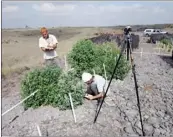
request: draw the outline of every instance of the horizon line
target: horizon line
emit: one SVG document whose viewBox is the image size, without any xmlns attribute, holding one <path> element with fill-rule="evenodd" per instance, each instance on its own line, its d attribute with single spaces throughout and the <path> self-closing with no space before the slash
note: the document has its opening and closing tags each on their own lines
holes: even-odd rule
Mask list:
<svg viewBox="0 0 173 137">
<path fill-rule="evenodd" d="M 103 26 L 105 25 L 91 26 L 56 26 L 46 27 L 49 28 L 65 28 L 63 27 L 68 28 L 79 28 L 84 27 L 88 28 L 99 27 L 119 27 L 123 26 L 121 27 L 126 26 L 141 26 L 156 25 L 172 25 L 173 23 L 160 23 L 156 24 L 158 23 L 155 23 L 151 24 L 139 24 L 129 25 L 131 24 L 125 25 L 107 25 Z M 1 25 L 2 29 L 34 29 L 43 27 L 44 26 L 31 27 L 27 25 L 24 26 L 26 27 L 15 27 L 15 28 L 13 27 L 3 28 Z"/>
</svg>

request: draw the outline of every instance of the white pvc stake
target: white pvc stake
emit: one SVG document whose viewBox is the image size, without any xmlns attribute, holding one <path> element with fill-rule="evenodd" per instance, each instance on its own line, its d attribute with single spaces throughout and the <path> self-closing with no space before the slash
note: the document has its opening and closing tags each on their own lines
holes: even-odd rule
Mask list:
<svg viewBox="0 0 173 137">
<path fill-rule="evenodd" d="M 6 114 L 10 111 L 12 110 L 19 105 L 32 96 L 37 92 L 38 92 L 38 90 L 34 92 L 24 99 L 18 103 L 8 110 L 1 115 L 2 116 Z"/>
<path fill-rule="evenodd" d="M 42 136 L 40 128 L 38 124 L 36 124 L 37 129 L 39 136 Z"/>
<path fill-rule="evenodd" d="M 72 100 L 71 93 L 69 93 L 70 101 L 72 109 L 73 115 L 75 122 L 76 124 L 76 117 L 74 109 Z"/>
<path fill-rule="evenodd" d="M 159 41 L 156 41 L 157 48 L 158 46 L 159 48 L 159 43 L 160 45 Z"/>
<path fill-rule="evenodd" d="M 142 59 L 143 48 L 141 48 L 141 57 Z"/>
<path fill-rule="evenodd" d="M 68 72 L 74 70 L 74 68 L 72 68 L 68 70 Z"/>
<path fill-rule="evenodd" d="M 160 54 L 160 47 L 159 49 L 159 56 Z"/>
<path fill-rule="evenodd" d="M 108 87 L 107 82 L 108 84 L 107 78 L 105 66 L 104 62 L 103 64 L 104 70 L 106 82 L 106 84 Z M 110 89 L 107 90 L 110 92 Z"/>
<path fill-rule="evenodd" d="M 103 64 L 104 71 L 105 75 L 106 80 L 107 78 L 105 66 L 104 62 Z"/>
<path fill-rule="evenodd" d="M 168 45 L 170 46 L 167 46 L 167 52 L 170 52 L 172 50 L 169 51 L 170 48 L 168 48 L 172 45 Z"/>
<path fill-rule="evenodd" d="M 95 76 L 95 70 L 93 68 L 93 73 Z"/>
<path fill-rule="evenodd" d="M 166 50 L 167 53 L 169 50 L 169 45 L 168 45 L 165 50 Z"/>
<path fill-rule="evenodd" d="M 115 62 L 117 62 L 117 60 L 119 56 L 119 55 L 118 53 L 115 57 Z M 126 57 L 127 59 L 127 56 Z"/>
<path fill-rule="evenodd" d="M 162 43 L 160 41 L 159 44 L 158 48 L 162 47 Z"/>
<path fill-rule="evenodd" d="M 164 51 L 166 49 L 166 45 L 164 43 Z"/>
</svg>

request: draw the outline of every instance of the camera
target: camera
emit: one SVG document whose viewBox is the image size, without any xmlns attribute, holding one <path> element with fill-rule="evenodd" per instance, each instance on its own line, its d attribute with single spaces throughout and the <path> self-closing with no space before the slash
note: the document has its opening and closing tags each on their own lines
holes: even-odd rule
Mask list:
<svg viewBox="0 0 173 137">
<path fill-rule="evenodd" d="M 132 28 L 130 26 L 126 26 L 124 30 L 124 34 L 127 35 L 128 35 L 131 30 L 132 32 Z"/>
</svg>

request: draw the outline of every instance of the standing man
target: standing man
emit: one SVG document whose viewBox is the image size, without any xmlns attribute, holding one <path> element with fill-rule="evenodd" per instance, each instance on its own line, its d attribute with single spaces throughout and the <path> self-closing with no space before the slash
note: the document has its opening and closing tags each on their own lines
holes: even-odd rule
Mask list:
<svg viewBox="0 0 173 137">
<path fill-rule="evenodd" d="M 39 42 L 39 46 L 44 53 L 43 57 L 45 61 L 45 64 L 49 66 L 50 65 L 58 65 L 57 53 L 56 50 L 58 42 L 55 36 L 51 34 L 49 34 L 47 29 L 44 27 L 42 27 L 40 32 L 41 32 L 42 37 L 40 37 Z"/>
</svg>

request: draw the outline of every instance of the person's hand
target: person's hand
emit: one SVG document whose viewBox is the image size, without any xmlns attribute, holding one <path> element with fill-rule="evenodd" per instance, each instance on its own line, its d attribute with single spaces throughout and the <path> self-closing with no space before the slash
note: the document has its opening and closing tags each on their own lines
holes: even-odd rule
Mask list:
<svg viewBox="0 0 173 137">
<path fill-rule="evenodd" d="M 49 45 L 46 47 L 51 48 L 53 47 Z"/>
<path fill-rule="evenodd" d="M 54 46 L 50 44 L 46 47 L 51 48 Z"/>
<path fill-rule="evenodd" d="M 53 50 L 54 48 L 53 47 L 49 47 L 49 50 Z"/>
<path fill-rule="evenodd" d="M 88 94 L 89 95 L 84 96 L 88 99 L 91 100 L 93 99 L 93 96 Z"/>
<path fill-rule="evenodd" d="M 45 48 L 45 51 L 50 51 L 50 48 Z"/>
<path fill-rule="evenodd" d="M 53 50 L 54 48 L 52 46 L 48 45 L 47 48 L 49 50 Z"/>
</svg>

